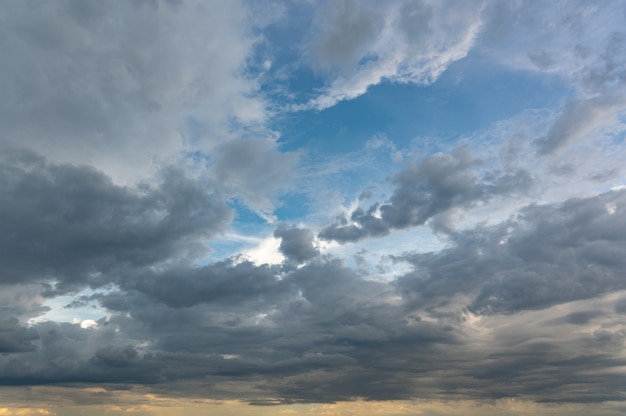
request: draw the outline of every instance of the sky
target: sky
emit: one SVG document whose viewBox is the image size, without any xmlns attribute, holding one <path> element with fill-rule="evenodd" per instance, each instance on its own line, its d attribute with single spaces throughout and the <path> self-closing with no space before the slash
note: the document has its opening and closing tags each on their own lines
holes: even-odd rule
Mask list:
<svg viewBox="0 0 626 416">
<path fill-rule="evenodd" d="M 61 415 L 206 415 L 242 416 L 357 415 L 626 415 L 626 5 L 625 1 L 365 0 L 118 0 L 7 0 L 0 11 L 0 407 L 0 416 Z"/>
</svg>

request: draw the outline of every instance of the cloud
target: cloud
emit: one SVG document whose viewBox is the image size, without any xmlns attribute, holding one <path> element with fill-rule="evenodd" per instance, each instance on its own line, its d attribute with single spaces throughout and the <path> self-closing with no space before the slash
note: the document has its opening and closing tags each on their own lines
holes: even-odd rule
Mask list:
<svg viewBox="0 0 626 416">
<path fill-rule="evenodd" d="M 600 5 L 590 5 L 585 2 L 572 2 L 565 11 L 557 4 L 541 5 L 530 2 L 508 3 L 492 3 L 485 12 L 486 18 L 481 40 L 476 46 L 479 51 L 508 66 L 527 71 L 545 73 L 557 76 L 573 93 L 548 133 L 534 142 L 540 155 L 551 155 L 570 144 L 574 140 L 589 142 L 596 140 L 602 128 L 609 130 L 612 125 L 624 124 L 618 118 L 626 111 L 624 84 L 626 77 L 626 33 L 615 25 L 625 14 L 620 2 L 609 1 Z"/>
<path fill-rule="evenodd" d="M 626 201 L 626 192 L 613 191 L 591 198 L 570 200 L 561 204 L 533 205 L 521 210 L 519 218 L 493 227 L 481 227 L 456 233 L 453 238 L 454 245 L 437 253 L 407 255 L 406 259 L 417 267 L 415 271 L 398 280 L 401 289 L 415 295 L 422 302 L 427 299 L 431 302 L 450 300 L 451 288 L 457 293 L 471 294 L 475 297 L 469 308 L 477 313 L 513 313 L 521 310 L 546 308 L 558 304 L 600 295 L 626 288 L 619 277 L 625 265 L 620 255 L 626 242 L 622 236 L 626 223 L 620 213 Z"/>
<path fill-rule="evenodd" d="M 447 2 L 405 1 L 382 5 L 376 2 L 358 2 L 348 0 L 328 2 L 318 9 L 309 51 L 311 66 L 331 74 L 327 87 L 321 94 L 301 107 L 321 110 L 333 106 L 339 101 L 353 99 L 365 93 L 370 86 L 376 85 L 384 80 L 403 83 L 429 84 L 435 81 L 450 64 L 466 56 L 476 40 L 482 25 L 482 2 L 457 4 Z"/>
<path fill-rule="evenodd" d="M 30 332 L 27 328 L 20 326 L 18 320 L 14 318 L 11 318 L 0 322 L 0 353 L 4 354 L 28 351 L 31 351 L 35 348 L 31 341 L 37 339 L 37 335 Z"/>
<path fill-rule="evenodd" d="M 263 99 L 256 93 L 258 87 L 253 76 L 245 76 L 247 61 L 256 41 L 248 30 L 252 23 L 244 5 L 240 1 L 219 2 L 209 7 L 201 2 L 130 2 L 103 5 L 90 0 L 82 2 L 71 1 L 29 4 L 18 2 L 8 5 L 3 16 L 0 51 L 7 64 L 0 69 L 0 87 L 5 93 L 0 101 L 0 121 L 5 128 L 3 141 L 31 148 L 58 162 L 90 164 L 104 171 L 118 183 L 131 183 L 153 173 L 162 163 L 176 161 L 184 150 L 206 148 L 232 137 L 232 131 L 244 126 L 250 128 L 264 122 L 267 115 Z"/>
<path fill-rule="evenodd" d="M 485 203 L 496 196 L 513 194 L 527 191 L 533 184 L 532 176 L 525 170 L 510 172 L 488 171 L 479 176 L 478 169 L 480 161 L 473 158 L 467 148 L 457 148 L 452 155 L 444 154 L 436 154 L 418 163 L 413 164 L 394 176 L 393 181 L 395 188 L 388 202 L 381 204 L 373 204 L 366 211 L 359 207 L 347 218 L 341 218 L 339 222 L 332 224 L 321 230 L 320 237 L 324 239 L 345 242 L 357 241 L 364 238 L 387 235 L 392 229 L 400 229 L 424 224 L 429 220 L 454 208 L 467 208 L 480 203 Z"/>
<path fill-rule="evenodd" d="M 210 155 L 216 160 L 211 169 L 211 173 L 221 185 L 225 192 L 239 196 L 251 207 L 269 218 L 273 210 L 275 197 L 290 188 L 298 176 L 297 167 L 299 156 L 298 152 L 280 152 L 273 140 L 249 139 L 238 139 L 226 142 L 213 149 Z"/>
<path fill-rule="evenodd" d="M 6 317 L 14 317 L 18 318 L 19 322 L 25 322 L 50 310 L 50 308 L 43 305 L 45 299 L 41 294 L 41 287 L 36 284 L 28 284 L 24 282 L 18 282 L 15 284 L 4 284 L 0 293 L 0 315 Z"/>
<path fill-rule="evenodd" d="M 622 211 L 626 203 L 625 191 L 615 191 L 557 204 L 529 205 L 517 217 L 491 226 L 485 225 L 450 233 L 450 247 L 434 253 L 407 253 L 394 259 L 412 264 L 413 270 L 392 281 L 374 280 L 343 265 L 340 259 L 318 255 L 300 268 L 251 264 L 233 259 L 201 266 L 163 265 L 153 270 L 140 267 L 117 282 L 115 289 L 93 295 L 110 314 L 90 328 L 51 322 L 36 323 L 26 330 L 13 321 L 8 324 L 10 339 L 24 340 L 35 348 L 0 356 L 0 382 L 4 385 L 75 383 L 79 386 L 105 383 L 113 388 L 135 383 L 159 394 L 183 394 L 190 397 L 238 398 L 261 404 L 270 397 L 281 403 L 329 402 L 355 399 L 382 400 L 459 397 L 478 401 L 522 395 L 536 401 L 593 403 L 619 399 L 614 387 L 623 381 L 621 350 L 626 335 L 622 320 L 626 286 L 622 283 L 625 225 Z M 296 242 L 307 231 L 284 226 L 279 233 L 296 230 Z M 593 380 L 587 378 L 590 367 L 595 373 Z M 585 394 L 577 394 L 577 386 L 584 388 Z"/>
<path fill-rule="evenodd" d="M 616 30 L 624 11 L 618 0 L 592 6 L 584 2 L 573 2 L 566 11 L 557 5 L 540 5 L 530 2 L 501 3 L 480 1 L 466 2 L 461 6 L 444 2 L 420 1 L 404 1 L 383 5 L 373 2 L 358 2 L 346 0 L 325 3 L 317 8 L 308 45 L 303 52 L 311 67 L 324 75 L 326 84 L 318 95 L 306 103 L 293 106 L 295 110 L 310 109 L 324 110 L 341 101 L 353 99 L 365 93 L 369 87 L 385 82 L 427 85 L 436 81 L 451 64 L 464 58 L 472 51 L 492 59 L 497 63 L 524 70 L 546 72 L 560 76 L 583 96 L 591 97 L 595 95 L 609 93 L 622 85 L 625 75 L 624 47 L 625 32 Z"/>
<path fill-rule="evenodd" d="M 570 101 L 554 123 L 544 138 L 540 139 L 535 142 L 539 155 L 545 155 L 550 154 L 567 145 L 576 137 L 589 136 L 592 138 L 598 135 L 598 130 L 616 121 L 620 113 L 626 109 L 626 97 L 618 95 L 604 95 L 586 100 L 578 100 Z"/>
<path fill-rule="evenodd" d="M 280 269 L 243 263 L 235 265 L 219 263 L 193 271 L 171 270 L 167 279 L 157 276 L 125 283 L 121 289 L 98 297 L 111 312 L 111 319 L 99 321 L 97 326 L 82 329 L 78 324 L 60 324 L 49 322 L 35 324 L 28 330 L 37 335 L 37 348 L 13 360 L 0 356 L 0 382 L 4 385 L 67 383 L 138 383 L 164 390 L 174 389 L 179 382 L 185 385 L 186 394 L 207 394 L 206 390 L 193 380 L 225 380 L 255 386 L 288 399 L 296 394 L 280 380 L 297 379 L 303 374 L 329 373 L 333 381 L 326 387 L 312 391 L 300 398 L 315 401 L 355 394 L 374 397 L 392 393 L 392 386 L 382 392 L 367 383 L 360 389 L 353 383 L 339 389 L 340 379 L 356 381 L 376 361 L 381 360 L 379 348 L 391 341 L 403 339 L 406 345 L 429 345 L 452 342 L 453 335 L 427 322 L 405 329 L 401 316 L 403 309 L 389 303 L 390 289 L 382 283 L 364 280 L 336 261 L 314 262 L 285 274 Z M 256 396 L 253 389 L 242 393 L 251 400 Z M 380 376 L 391 381 L 395 374 L 382 372 Z M 392 365 L 395 360 L 382 360 L 378 365 Z M 219 384 L 210 393 L 219 396 Z"/>
<path fill-rule="evenodd" d="M 376 13 L 369 5 L 363 5 L 353 1 L 342 1 L 334 3 L 327 3 L 323 13 L 317 17 L 319 28 L 318 36 L 314 39 L 313 50 L 313 60 L 312 64 L 320 68 L 331 70 L 336 67 L 350 69 L 357 64 L 360 58 L 367 53 L 367 48 L 380 34 L 383 28 L 384 21 L 381 15 Z"/>
<path fill-rule="evenodd" d="M 261 304 L 270 303 L 285 290 L 290 287 L 284 283 L 280 283 L 276 278 L 276 269 L 266 265 L 257 266 L 248 262 L 242 262 L 235 264 L 230 260 L 226 260 L 198 268 L 183 267 L 179 268 L 168 268 L 162 272 L 153 273 L 148 271 L 131 276 L 119 285 L 125 290 L 135 290 L 147 295 L 172 307 L 188 307 L 202 303 L 225 303 L 224 307 L 233 307 L 242 302 L 248 302 L 250 307 L 260 302 Z M 113 307 L 111 302 L 106 306 Z"/>
<path fill-rule="evenodd" d="M 173 168 L 162 170 L 159 186 L 146 185 L 135 188 L 117 186 L 104 174 L 90 167 L 52 164 L 32 152 L 17 150 L 3 154 L 0 166 L 1 187 L 0 198 L 1 233 L 0 242 L 1 251 L 2 283 L 20 283 L 33 282 L 53 284 L 56 291 L 72 290 L 85 285 L 100 286 L 121 278 L 126 268 L 133 269 L 155 265 L 163 261 L 175 261 L 190 256 L 195 259 L 198 254 L 207 250 L 198 239 L 211 237 L 223 229 L 231 217 L 230 210 L 222 200 L 201 184 L 184 176 L 182 172 Z"/>
<path fill-rule="evenodd" d="M 280 223 L 274 232 L 274 237 L 282 239 L 279 248 L 280 252 L 288 258 L 296 261 L 300 263 L 311 259 L 319 255 L 319 250 L 313 245 L 314 235 L 310 229 L 293 228 L 289 228 L 286 224 Z"/>
</svg>

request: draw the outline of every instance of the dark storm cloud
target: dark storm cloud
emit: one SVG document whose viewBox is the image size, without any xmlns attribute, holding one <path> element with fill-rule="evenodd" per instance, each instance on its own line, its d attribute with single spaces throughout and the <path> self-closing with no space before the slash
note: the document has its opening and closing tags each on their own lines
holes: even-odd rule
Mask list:
<svg viewBox="0 0 626 416">
<path fill-rule="evenodd" d="M 217 263 L 188 276 L 181 270 L 171 270 L 168 280 L 180 283 L 180 287 L 164 286 L 161 278 L 141 280 L 134 287 L 99 296 L 112 315 L 94 328 L 82 329 L 77 325 L 48 323 L 34 324 L 29 331 L 36 335 L 35 348 L 12 359 L 0 357 L 0 383 L 6 385 L 64 383 L 139 383 L 148 385 L 166 383 L 185 383 L 196 380 L 260 383 L 258 388 L 279 395 L 287 400 L 326 401 L 354 396 L 371 397 L 399 397 L 410 390 L 410 385 L 399 391 L 395 388 L 408 381 L 410 369 L 427 364 L 421 357 L 411 365 L 409 357 L 417 351 L 426 354 L 434 353 L 442 345 L 454 345 L 459 341 L 449 329 L 434 323 L 412 321 L 408 326 L 404 306 L 392 304 L 393 290 L 385 283 L 364 280 L 337 260 L 313 261 L 310 265 L 284 273 L 263 265 Z M 284 385 L 285 377 L 296 380 L 308 373 L 313 381 L 321 371 L 328 380 L 328 386 L 307 392 Z M 192 384 L 187 394 L 218 394 L 217 390 Z M 377 375 L 378 381 L 359 380 L 366 374 Z M 404 375 L 395 374 L 401 366 L 408 366 Z M 380 382 L 386 382 L 388 387 L 381 390 Z M 193 299 L 183 305 L 179 299 Z"/>
<path fill-rule="evenodd" d="M 626 264 L 623 254 L 626 250 L 626 217 L 623 210 L 626 205 L 626 191 L 616 191 L 585 199 L 573 199 L 557 205 L 533 205 L 523 209 L 517 219 L 494 227 L 482 227 L 457 233 L 452 236 L 453 246 L 436 253 L 410 255 L 405 258 L 415 266 L 415 271 L 398 280 L 399 288 L 422 300 L 448 299 L 451 292 L 476 294 L 470 309 L 480 313 L 514 312 L 519 310 L 544 308 L 556 304 L 594 296 L 626 288 L 626 282 L 622 277 Z"/>
<path fill-rule="evenodd" d="M 445 397 L 450 394 L 475 400 L 523 396 L 542 401 L 598 402 L 621 397 L 615 386 L 624 382 L 624 376 L 613 369 L 624 365 L 621 351 L 626 335 L 616 324 L 623 309 L 623 293 L 604 304 L 592 298 L 626 288 L 622 278 L 626 265 L 622 254 L 626 251 L 625 191 L 616 191 L 585 199 L 573 199 L 561 204 L 528 206 L 515 219 L 490 227 L 484 226 L 450 234 L 451 246 L 437 253 L 403 255 L 395 260 L 411 262 L 415 270 L 392 282 L 368 280 L 329 256 L 317 256 L 302 267 L 255 265 L 235 258 L 198 267 L 166 265 L 148 272 L 143 267 L 120 282 L 115 290 L 93 295 L 111 314 L 94 328 L 81 329 L 79 325 L 40 323 L 25 329 L 8 323 L 11 345 L 22 345 L 21 350 L 0 357 L 0 383 L 5 385 L 63 383 L 123 385 L 135 382 L 165 394 L 179 390 L 189 396 L 247 399 L 256 404 L 271 396 L 281 402 L 328 402 L 360 398 L 380 400 Z M 470 320 L 470 311 L 481 315 L 486 326 L 476 330 Z M 571 302 L 595 301 L 575 308 Z M 236 393 L 224 386 L 240 386 Z"/>
<path fill-rule="evenodd" d="M 413 226 L 422 225 L 436 216 L 456 207 L 469 207 L 476 204 L 486 202 L 497 196 L 524 192 L 530 188 L 533 181 L 529 173 L 523 170 L 511 173 L 492 171 L 481 176 L 476 172 L 480 162 L 472 157 L 467 148 L 457 148 L 452 155 L 437 154 L 409 167 L 395 176 L 393 180 L 395 188 L 390 200 L 383 204 L 374 204 L 366 210 L 358 208 L 348 218 L 342 218 L 336 223 L 328 226 L 320 232 L 320 238 L 342 242 L 357 241 L 364 238 L 387 235 L 393 229 L 401 229 Z"/>
<path fill-rule="evenodd" d="M 139 357 L 133 346 L 122 344 L 124 340 L 116 340 L 118 336 L 113 327 L 105 327 L 95 330 L 82 329 L 78 324 L 44 322 L 30 326 L 29 331 L 37 339 L 32 343 L 35 347 L 26 352 L 0 357 L 0 385 L 34 385 L 64 383 L 98 383 L 102 382 L 117 383 L 122 387 L 123 383 L 134 383 L 151 384 L 159 380 L 158 372 L 163 366 L 153 360 L 150 354 Z"/>
<path fill-rule="evenodd" d="M 29 351 L 34 349 L 32 342 L 37 336 L 26 328 L 19 325 L 18 319 L 12 318 L 0 322 L 0 353 L 11 353 Z"/>
<path fill-rule="evenodd" d="M 626 334 L 612 326 L 613 313 L 623 312 L 622 299 L 602 310 L 592 306 L 558 313 L 548 312 L 541 323 L 524 324 L 523 314 L 624 289 L 626 243 L 626 191 L 616 191 L 585 199 L 573 199 L 560 204 L 527 206 L 514 218 L 500 224 L 447 233 L 451 246 L 437 253 L 396 255 L 396 261 L 408 261 L 415 269 L 394 281 L 368 280 L 337 259 L 316 253 L 309 230 L 279 225 L 275 235 L 283 240 L 282 252 L 291 260 L 309 262 L 297 269 L 289 261 L 282 265 L 258 265 L 235 258 L 197 266 L 179 259 L 195 248 L 193 241 L 217 233 L 229 216 L 224 205 L 176 171 L 164 171 L 160 185 L 131 188 L 115 186 L 102 174 L 90 168 L 49 164 L 31 152 L 6 153 L 1 169 L 3 229 L 22 250 L 10 246 L 5 236 L 4 270 L 14 270 L 15 276 L 4 274 L 5 282 L 40 281 L 44 275 L 57 278 L 63 289 L 85 284 L 110 286 L 82 300 L 99 302 L 110 314 L 94 327 L 48 322 L 20 325 L 17 320 L 4 321 L 0 328 L 0 385 L 64 384 L 125 386 L 136 383 L 166 394 L 177 389 L 192 396 L 257 400 L 272 396 L 282 402 L 326 402 L 363 398 L 373 400 L 430 398 L 452 394 L 479 399 L 526 395 L 537 400 L 599 401 L 617 397 L 614 386 L 624 378 L 609 369 L 622 364 L 618 353 Z M 464 204 L 516 187 L 503 175 L 471 175 L 474 161 L 458 156 L 433 158 L 396 177 L 397 189 L 386 212 L 419 200 L 426 184 L 437 202 L 424 212 L 435 212 L 454 203 Z M 467 319 L 470 312 L 493 320 L 506 313 L 512 323 L 492 329 L 493 339 L 487 343 L 477 340 Z M 602 324 L 600 328 L 572 336 L 561 329 Z M 399 227 L 412 223 L 399 215 L 387 216 L 389 223 Z M 6 311 L 29 311 L 33 305 L 17 302 Z M 576 382 L 586 387 L 585 395 L 575 398 Z M 592 366 L 597 374 L 591 383 L 584 376 Z M 241 386 L 236 395 L 220 384 Z M 513 330 L 515 319 L 521 320 L 520 334 Z M 63 262 L 48 258 L 45 254 L 65 257 Z M 46 245 L 46 251 L 37 251 L 36 241 Z"/>
<path fill-rule="evenodd" d="M 367 280 L 332 257 L 315 255 L 304 267 L 256 265 L 236 258 L 200 266 L 161 263 L 157 268 L 144 267 L 144 262 L 128 263 L 114 289 L 92 295 L 87 301 L 99 301 L 111 316 L 101 319 L 96 327 L 83 329 L 78 325 L 43 322 L 26 328 L 13 320 L 4 323 L 1 337 L 5 355 L 0 357 L 0 384 L 21 385 L 66 383 L 150 386 L 163 394 L 181 388 L 185 395 L 223 398 L 235 397 L 219 383 L 237 383 L 242 388 L 235 396 L 257 402 L 268 396 L 283 402 L 327 402 L 360 398 L 378 400 L 444 397 L 446 393 L 480 399 L 526 395 L 537 400 L 595 402 L 617 397 L 614 386 L 624 378 L 610 369 L 621 364 L 618 353 L 626 335 L 612 324 L 613 313 L 624 310 L 621 299 L 601 310 L 591 305 L 558 313 L 548 311 L 541 322 L 524 321 L 525 313 L 582 300 L 626 288 L 623 279 L 626 226 L 623 213 L 626 191 L 616 191 L 585 199 L 573 199 L 561 204 L 528 206 L 515 219 L 490 227 L 484 226 L 449 234 L 451 246 L 437 253 L 403 255 L 395 260 L 409 262 L 415 269 L 393 282 Z M 478 341 L 468 322 L 468 310 L 494 320 L 491 342 Z M 289 240 L 311 242 L 306 231 L 280 225 L 278 234 Z M 565 328 L 603 325 L 595 330 L 576 333 Z M 573 392 L 578 382 L 587 392 L 578 398 Z M 597 373 L 592 382 L 585 378 L 590 367 Z M 502 313 L 509 317 L 506 325 L 497 326 Z M 450 303 L 459 296 L 465 297 L 465 303 Z M 301 252 L 297 244 L 292 259 Z M 54 168 L 46 173 L 55 179 Z M 116 190 L 127 197 L 129 190 Z"/>
<path fill-rule="evenodd" d="M 51 164 L 29 151 L 5 150 L 0 161 L 0 266 L 2 270 L 0 281 L 4 283 L 44 282 L 50 279 L 58 282 L 56 289 L 62 291 L 88 284 L 96 286 L 114 281 L 125 268 L 133 269 L 156 264 L 162 261 L 185 257 L 202 249 L 196 239 L 210 236 L 221 230 L 230 218 L 230 212 L 226 205 L 175 169 L 167 169 L 162 172 L 159 186 L 146 185 L 135 188 L 116 186 L 106 175 L 89 167 Z"/>
<path fill-rule="evenodd" d="M 279 249 L 282 254 L 289 259 L 292 259 L 300 263 L 311 259 L 317 256 L 319 252 L 315 247 L 313 243 L 314 236 L 312 231 L 308 229 L 294 228 L 290 228 L 284 224 L 279 224 L 279 225 L 274 232 L 274 237 L 282 239 Z"/>
<path fill-rule="evenodd" d="M 259 302 L 264 302 L 268 297 L 270 303 L 273 298 L 280 297 L 283 291 L 288 289 L 287 285 L 278 280 L 277 275 L 279 270 L 266 265 L 256 266 L 249 262 L 233 263 L 230 259 L 198 268 L 183 267 L 179 268 L 169 268 L 161 272 L 144 271 L 120 283 L 120 287 L 126 290 L 135 290 L 147 295 L 172 307 L 187 307 L 202 303 L 222 303 L 225 307 L 239 305 L 245 301 L 250 306 Z"/>
</svg>

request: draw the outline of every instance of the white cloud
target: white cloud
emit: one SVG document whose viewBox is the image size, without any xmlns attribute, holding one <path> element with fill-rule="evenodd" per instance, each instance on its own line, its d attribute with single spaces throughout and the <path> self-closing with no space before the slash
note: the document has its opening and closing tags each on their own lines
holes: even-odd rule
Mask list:
<svg viewBox="0 0 626 416">
<path fill-rule="evenodd" d="M 80 324 L 81 328 L 86 329 L 91 328 L 99 326 L 98 325 L 96 321 L 91 319 L 86 319 L 88 320 L 83 320 Z"/>
<path fill-rule="evenodd" d="M 481 14 L 483 7 L 482 2 L 421 1 L 417 2 L 355 2 L 347 0 L 330 2 L 318 10 L 317 30 L 312 40 L 309 52 L 312 67 L 331 73 L 331 80 L 327 88 L 317 97 L 295 109 L 314 108 L 320 110 L 330 107 L 340 101 L 355 98 L 365 93 L 369 87 L 386 80 L 393 82 L 427 84 L 433 83 L 451 63 L 466 56 L 476 40 L 483 23 Z"/>
<path fill-rule="evenodd" d="M 247 259 L 257 265 L 268 264 L 279 264 L 283 262 L 285 258 L 284 257 L 279 250 L 281 239 L 271 236 L 261 240 L 256 247 L 243 251 L 242 254 L 243 258 Z"/>
</svg>

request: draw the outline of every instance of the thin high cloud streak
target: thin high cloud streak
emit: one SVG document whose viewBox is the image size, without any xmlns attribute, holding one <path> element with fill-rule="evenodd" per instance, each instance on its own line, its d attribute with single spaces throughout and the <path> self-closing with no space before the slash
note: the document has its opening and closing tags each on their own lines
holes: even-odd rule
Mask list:
<svg viewBox="0 0 626 416">
<path fill-rule="evenodd" d="M 22 406 L 37 402 L 35 386 L 71 386 L 62 400 L 46 395 L 40 403 L 119 404 L 116 393 L 135 389 L 165 397 L 235 400 L 257 405 L 365 400 L 467 400 L 477 404 L 503 398 L 559 404 L 623 403 L 626 296 L 626 192 L 623 178 L 626 53 L 626 36 L 622 27 L 626 9 L 622 2 L 547 4 L 538 2 L 342 1 L 287 3 L 164 1 L 113 3 L 70 1 L 8 3 L 0 19 L 1 42 L 0 153 L 0 388 L 24 387 Z M 501 74 L 522 73 L 565 90 L 555 107 L 531 109 L 454 138 L 417 137 L 407 145 L 386 132 L 372 131 L 350 154 L 325 153 L 299 142 L 283 121 L 292 117 L 316 117 L 363 102 L 373 87 L 394 89 L 411 84 L 425 94 L 440 81 L 452 89 L 463 84 L 465 60 Z M 249 260 L 238 247 L 210 261 L 227 233 L 275 243 L 280 262 Z M 367 257 L 373 244 L 387 244 L 384 256 Z M 96 318 L 71 320 L 88 308 Z M 456 64 L 456 79 L 440 80 Z M 365 131 L 371 114 L 357 114 Z M 95 387 L 106 391 L 85 395 L 81 389 Z M 275 115 L 276 107 L 299 111 Z"/>
</svg>

